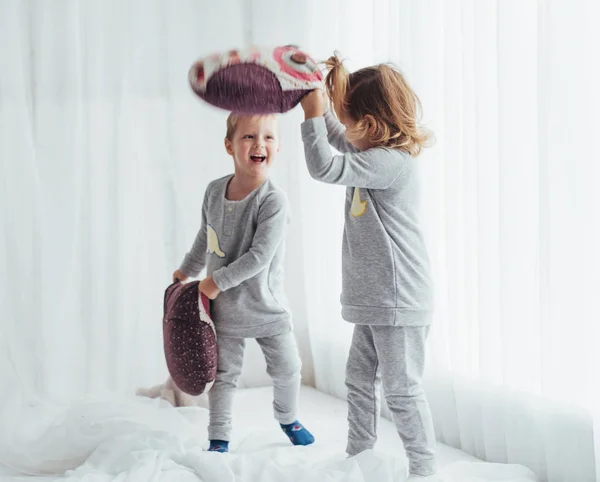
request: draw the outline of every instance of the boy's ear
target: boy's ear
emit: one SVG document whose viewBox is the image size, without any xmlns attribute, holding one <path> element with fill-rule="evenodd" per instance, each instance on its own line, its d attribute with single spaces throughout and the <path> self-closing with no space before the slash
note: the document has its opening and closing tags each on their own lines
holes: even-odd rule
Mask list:
<svg viewBox="0 0 600 482">
<path fill-rule="evenodd" d="M 228 138 L 225 138 L 224 140 L 225 148 L 228 154 L 233 156 L 234 154 L 232 143 Z"/>
</svg>

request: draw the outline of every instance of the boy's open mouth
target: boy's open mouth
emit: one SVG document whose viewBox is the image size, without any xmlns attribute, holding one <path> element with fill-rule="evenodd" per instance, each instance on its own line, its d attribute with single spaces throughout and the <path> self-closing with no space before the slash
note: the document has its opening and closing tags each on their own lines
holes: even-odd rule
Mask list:
<svg viewBox="0 0 600 482">
<path fill-rule="evenodd" d="M 251 160 L 256 163 L 261 163 L 265 161 L 266 157 L 267 156 L 259 155 L 253 155 L 249 157 L 251 158 Z"/>
</svg>

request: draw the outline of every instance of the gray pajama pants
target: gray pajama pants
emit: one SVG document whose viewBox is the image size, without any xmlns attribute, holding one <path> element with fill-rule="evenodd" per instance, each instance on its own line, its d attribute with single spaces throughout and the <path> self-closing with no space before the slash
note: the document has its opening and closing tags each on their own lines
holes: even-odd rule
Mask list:
<svg viewBox="0 0 600 482">
<path fill-rule="evenodd" d="M 356 455 L 364 450 L 373 448 L 377 439 L 377 428 L 380 411 L 379 391 L 382 381 L 386 401 L 407 454 L 410 474 L 427 476 L 435 472 L 435 437 L 430 409 L 421 384 L 424 369 L 425 343 L 429 330 L 429 326 L 418 326 L 414 327 L 371 325 L 355 325 L 352 343 L 347 363 L 346 384 L 348 391 L 348 417 L 349 427 L 347 451 L 348 455 Z"/>
<path fill-rule="evenodd" d="M 289 424 L 295 421 L 301 380 L 301 364 L 295 339 L 292 331 L 284 334 L 256 339 L 265 357 L 267 365 L 267 372 L 273 380 L 274 390 L 274 397 L 273 406 L 275 419 L 282 424 Z M 210 411 L 208 433 L 210 440 L 220 440 L 229 441 L 232 427 L 232 412 L 233 400 L 237 385 L 237 381 L 241 372 L 245 345 L 245 338 L 218 336 L 217 341 L 218 366 L 215 383 L 208 394 Z"/>
</svg>

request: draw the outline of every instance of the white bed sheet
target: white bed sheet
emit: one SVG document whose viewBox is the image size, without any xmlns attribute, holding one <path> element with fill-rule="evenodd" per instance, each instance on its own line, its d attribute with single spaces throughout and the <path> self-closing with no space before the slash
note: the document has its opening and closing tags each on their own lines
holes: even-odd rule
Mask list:
<svg viewBox="0 0 600 482">
<path fill-rule="evenodd" d="M 274 421 L 271 406 L 271 387 L 238 390 L 235 404 L 231 454 L 208 453 L 203 450 L 207 444 L 206 427 L 208 415 L 205 408 L 174 408 L 164 401 L 135 397 L 81 402 L 67 407 L 19 407 L 17 403 L 2 406 L 0 429 L 0 478 L 2 482 L 41 481 L 28 475 L 16 475 L 15 469 L 33 474 L 46 474 L 41 480 L 47 481 L 112 482 L 165 482 L 169 481 L 188 482 L 314 482 L 401 482 L 405 480 L 406 461 L 400 441 L 391 422 L 381 419 L 378 444 L 374 449 L 347 460 L 344 453 L 346 438 L 346 407 L 344 402 L 307 387 L 302 388 L 300 419 L 315 435 L 316 443 L 308 447 L 293 447 Z M 438 464 L 444 479 L 456 482 L 529 482 L 537 480 L 529 470 L 521 466 L 484 463 L 460 451 L 443 445 L 438 446 Z"/>
</svg>

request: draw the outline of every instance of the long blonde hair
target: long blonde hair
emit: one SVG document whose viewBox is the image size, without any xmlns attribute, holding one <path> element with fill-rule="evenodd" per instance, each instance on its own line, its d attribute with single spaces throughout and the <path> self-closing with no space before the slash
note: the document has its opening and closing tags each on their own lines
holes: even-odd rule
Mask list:
<svg viewBox="0 0 600 482">
<path fill-rule="evenodd" d="M 388 64 L 381 64 L 361 69 L 353 73 L 349 73 L 336 53 L 324 63 L 330 69 L 325 79 L 326 89 L 332 105 L 339 118 L 342 112 L 357 122 L 356 129 L 348 133 L 349 138 L 361 138 L 368 136 L 372 145 L 377 146 L 401 149 L 414 156 L 418 156 L 423 147 L 427 147 L 432 137 L 431 133 L 420 125 L 422 107 L 419 98 L 408 84 L 400 71 Z M 369 125 L 366 115 L 372 116 L 375 125 Z"/>
</svg>

